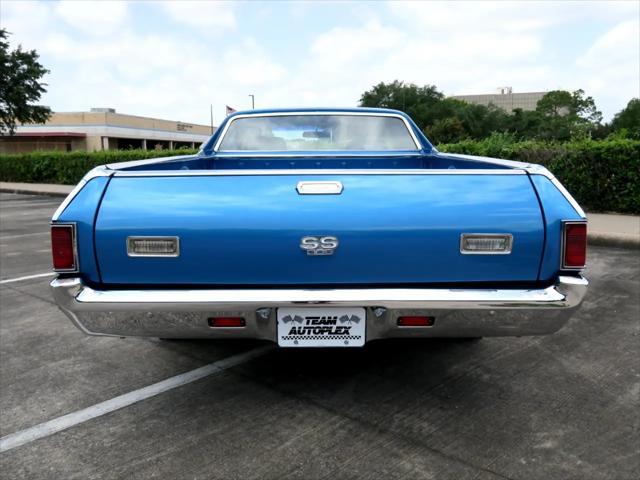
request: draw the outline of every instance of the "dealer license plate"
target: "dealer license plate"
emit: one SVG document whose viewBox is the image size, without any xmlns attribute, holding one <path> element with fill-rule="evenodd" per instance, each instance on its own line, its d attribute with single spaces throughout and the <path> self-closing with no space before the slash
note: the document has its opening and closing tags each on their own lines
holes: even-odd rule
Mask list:
<svg viewBox="0 0 640 480">
<path fill-rule="evenodd" d="M 359 347 L 365 344 L 366 317 L 365 308 L 318 307 L 300 308 L 294 307 L 278 308 L 277 315 L 277 324 L 278 344 L 282 347 Z"/>
</svg>

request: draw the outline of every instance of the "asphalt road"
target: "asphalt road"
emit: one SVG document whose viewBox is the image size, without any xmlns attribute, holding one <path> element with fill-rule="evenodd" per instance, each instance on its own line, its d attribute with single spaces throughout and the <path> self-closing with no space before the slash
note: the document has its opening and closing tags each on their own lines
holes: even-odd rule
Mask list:
<svg viewBox="0 0 640 480">
<path fill-rule="evenodd" d="M 8 479 L 169 478 L 284 478 L 621 479 L 639 478 L 640 466 L 640 260 L 636 251 L 593 247 L 587 274 L 592 283 L 584 306 L 565 328 L 553 336 L 522 338 L 487 338 L 477 342 L 442 340 L 374 342 L 359 350 L 270 350 L 259 357 L 23 445 L 0 453 L 0 477 Z M 125 339 L 84 336 L 57 310 L 50 296 L 46 277 L 10 282 L 5 281 L 49 271 L 48 221 L 60 199 L 0 193 L 0 312 L 0 435 L 5 436 L 91 406 L 185 372 L 262 347 L 265 343 L 204 341 L 165 342 L 152 339 Z"/>
</svg>

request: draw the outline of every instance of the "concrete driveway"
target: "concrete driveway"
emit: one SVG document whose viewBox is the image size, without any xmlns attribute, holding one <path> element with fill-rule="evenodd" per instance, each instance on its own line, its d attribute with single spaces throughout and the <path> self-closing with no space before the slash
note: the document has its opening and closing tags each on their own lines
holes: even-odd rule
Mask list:
<svg viewBox="0 0 640 480">
<path fill-rule="evenodd" d="M 279 350 L 258 342 L 174 341 L 89 337 L 79 332 L 55 306 L 48 291 L 49 252 L 48 222 L 60 199 L 4 193 L 0 195 L 0 436 L 22 438 L 20 445 L 0 453 L 0 477 L 9 479 L 166 478 L 287 478 L 622 479 L 638 478 L 640 467 L 640 262 L 637 251 L 600 247 L 591 248 L 587 275 L 592 283 L 584 306 L 563 330 L 549 337 L 489 338 L 474 342 L 443 340 L 374 342 L 359 350 Z M 133 400 L 105 413 L 94 406 L 122 398 Z M 208 373 L 198 380 L 174 381 L 205 365 Z M 61 417 L 71 419 L 69 428 L 47 431 Z M 170 379 L 166 389 L 152 392 L 144 387 Z M 28 437 L 35 430 L 40 438 Z"/>
</svg>

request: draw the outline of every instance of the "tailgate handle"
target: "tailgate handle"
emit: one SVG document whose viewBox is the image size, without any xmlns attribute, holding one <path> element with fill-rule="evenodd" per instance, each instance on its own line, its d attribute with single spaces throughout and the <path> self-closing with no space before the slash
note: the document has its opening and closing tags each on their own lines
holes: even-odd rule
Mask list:
<svg viewBox="0 0 640 480">
<path fill-rule="evenodd" d="M 343 189 L 342 181 L 302 181 L 297 184 L 296 190 L 301 195 L 338 195 L 342 193 Z"/>
</svg>

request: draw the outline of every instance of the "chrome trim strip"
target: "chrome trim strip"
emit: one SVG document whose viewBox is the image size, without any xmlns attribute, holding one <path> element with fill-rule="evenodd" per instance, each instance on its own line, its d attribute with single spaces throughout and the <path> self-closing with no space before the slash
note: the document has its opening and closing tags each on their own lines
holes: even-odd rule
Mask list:
<svg viewBox="0 0 640 480">
<path fill-rule="evenodd" d="M 552 308 L 576 306 L 583 296 L 571 297 L 560 287 L 585 287 L 589 284 L 583 277 L 560 277 L 557 284 L 543 289 L 426 289 L 422 288 L 322 289 L 246 289 L 162 290 L 95 290 L 82 284 L 81 279 L 76 279 L 82 287 L 74 298 L 78 310 L 100 310 L 139 309 L 143 310 L 185 308 L 207 311 L 214 307 L 234 308 L 254 304 L 270 307 L 305 305 L 364 306 L 385 306 L 391 308 L 427 308 L 454 309 L 459 308 L 482 309 Z M 69 279 L 56 279 L 51 282 L 52 288 L 68 284 Z"/>
<path fill-rule="evenodd" d="M 573 224 L 581 224 L 588 225 L 588 221 L 562 221 L 561 232 L 561 247 L 560 266 L 560 270 L 565 271 L 573 271 L 580 272 L 586 268 L 586 264 L 580 267 L 568 267 L 564 265 L 565 259 L 565 249 L 566 225 Z"/>
<path fill-rule="evenodd" d="M 180 256 L 180 240 L 178 236 L 128 236 L 126 240 L 127 255 L 130 257 L 155 257 L 174 258 Z M 140 240 L 171 241 L 175 242 L 176 251 L 172 253 L 159 253 L 151 254 L 137 253 L 132 251 L 132 241 Z"/>
<path fill-rule="evenodd" d="M 460 253 L 467 255 L 507 255 L 512 253 L 513 239 L 513 234 L 496 234 L 474 233 L 464 233 L 460 235 Z M 465 250 L 464 247 L 464 240 L 470 238 L 505 238 L 507 241 L 507 249 L 502 251 L 487 251 Z"/>
<path fill-rule="evenodd" d="M 57 221 L 67 207 L 90 180 L 97 177 L 106 176 L 111 176 L 114 172 L 109 170 L 106 166 L 98 166 L 89 171 L 80 181 L 58 207 L 51 218 L 53 222 Z"/>
<path fill-rule="evenodd" d="M 77 243 L 77 229 L 76 222 L 67 222 L 63 223 L 51 223 L 51 229 L 72 226 L 72 239 L 74 259 L 74 268 L 68 269 L 58 269 L 52 268 L 53 272 L 64 273 L 72 273 L 79 272 L 79 261 Z"/>
<path fill-rule="evenodd" d="M 297 183 L 296 189 L 299 195 L 340 195 L 343 190 L 343 184 L 339 181 L 301 181 Z"/>
<path fill-rule="evenodd" d="M 561 193 L 571 205 L 579 216 L 584 219 L 586 219 L 586 215 L 584 211 L 578 203 L 574 198 L 562 184 L 550 171 L 543 167 L 537 166 L 535 174 L 536 173 L 544 176 L 548 178 Z"/>
<path fill-rule="evenodd" d="M 291 176 L 312 175 L 316 176 L 325 175 L 440 175 L 527 175 L 526 170 L 508 169 L 469 169 L 465 170 L 441 169 L 428 170 L 416 169 L 294 169 L 271 169 L 253 170 L 247 169 L 245 170 L 195 170 L 159 171 L 115 171 L 113 177 L 151 177 L 198 176 Z"/>
<path fill-rule="evenodd" d="M 424 148 L 418 139 L 409 122 L 405 117 L 396 113 L 370 112 L 356 112 L 334 111 L 307 111 L 303 112 L 287 111 L 282 112 L 260 113 L 253 114 L 251 113 L 237 115 L 233 117 L 226 123 L 224 128 L 217 140 L 212 152 L 230 152 L 228 151 L 220 151 L 219 148 L 231 124 L 238 119 L 254 117 L 296 116 L 359 116 L 382 117 L 392 117 L 402 120 L 416 146 L 417 152 Z M 281 154 L 276 155 L 280 156 Z"/>
<path fill-rule="evenodd" d="M 492 158 L 491 157 L 477 156 L 464 154 L 450 153 L 438 152 L 437 156 L 444 157 L 449 157 L 458 158 L 466 160 L 473 161 L 481 163 L 485 163 L 502 166 L 502 167 L 526 169 L 532 166 L 533 164 L 509 160 Z"/>
<path fill-rule="evenodd" d="M 350 152 L 325 150 L 322 151 L 301 153 L 296 151 L 275 151 L 271 152 L 263 151 L 255 151 L 225 151 L 215 153 L 213 159 L 228 158 L 316 158 L 320 157 L 333 158 L 366 158 L 371 157 L 376 158 L 415 157 L 421 157 L 425 154 L 415 151 L 391 151 L 384 153 L 373 151 L 369 152 L 365 151 L 354 151 Z"/>
<path fill-rule="evenodd" d="M 151 165 L 169 163 L 175 161 L 196 159 L 198 155 L 177 155 L 179 156 L 163 157 L 141 160 L 137 160 L 107 164 L 105 167 L 109 169 L 116 170 L 122 168 L 130 168 L 142 166 L 147 165 Z"/>
</svg>

